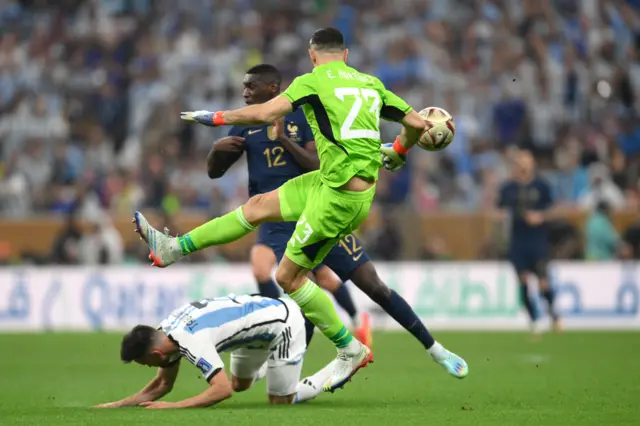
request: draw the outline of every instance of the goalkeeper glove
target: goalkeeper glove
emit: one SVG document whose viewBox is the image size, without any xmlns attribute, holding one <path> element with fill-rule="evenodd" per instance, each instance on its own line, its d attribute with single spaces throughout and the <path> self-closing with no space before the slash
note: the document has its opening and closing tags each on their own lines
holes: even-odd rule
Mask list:
<svg viewBox="0 0 640 426">
<path fill-rule="evenodd" d="M 181 112 L 180 118 L 185 121 L 196 122 L 207 126 L 214 127 L 225 125 L 222 111 L 214 112 L 203 110 L 188 112 Z"/>
<path fill-rule="evenodd" d="M 394 172 L 398 170 L 404 166 L 406 162 L 408 150 L 401 145 L 399 141 L 399 135 L 393 144 L 391 143 L 383 144 L 380 149 L 381 151 L 381 160 L 385 168 L 390 171 Z"/>
</svg>

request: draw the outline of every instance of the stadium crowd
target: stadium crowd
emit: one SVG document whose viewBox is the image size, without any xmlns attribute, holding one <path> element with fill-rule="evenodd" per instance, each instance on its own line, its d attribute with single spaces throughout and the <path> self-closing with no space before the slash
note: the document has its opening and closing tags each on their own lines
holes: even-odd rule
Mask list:
<svg viewBox="0 0 640 426">
<path fill-rule="evenodd" d="M 591 210 L 599 230 L 610 209 L 636 208 L 640 201 L 640 122 L 638 115 L 640 80 L 640 1 L 636 0 L 331 0 L 191 0 L 187 2 L 139 0 L 89 0 L 30 1 L 2 0 L 0 6 L 0 216 L 22 218 L 30 215 L 79 213 L 83 219 L 104 224 L 110 214 L 128 214 L 136 208 L 159 208 L 169 215 L 189 209 L 206 210 L 212 217 L 236 207 L 247 198 L 246 170 L 243 160 L 217 181 L 207 179 L 204 160 L 213 140 L 223 136 L 225 130 L 183 125 L 178 112 L 199 109 L 217 110 L 242 106 L 242 76 L 248 67 L 265 61 L 279 66 L 287 82 L 310 69 L 305 42 L 316 27 L 332 24 L 344 32 L 350 49 L 349 62 L 358 69 L 379 76 L 385 84 L 416 107 L 438 104 L 456 117 L 456 141 L 440 154 L 412 151 L 408 167 L 396 174 L 382 173 L 377 196 L 380 209 L 406 208 L 424 212 L 438 209 L 479 210 L 493 208 L 500 183 L 508 177 L 510 153 L 517 147 L 533 151 L 541 173 L 551 182 L 557 203 Z M 392 140 L 399 128 L 395 124 L 384 124 L 384 140 Z M 381 237 L 398 242 L 391 229 Z M 115 244 L 117 236 L 105 236 Z"/>
</svg>

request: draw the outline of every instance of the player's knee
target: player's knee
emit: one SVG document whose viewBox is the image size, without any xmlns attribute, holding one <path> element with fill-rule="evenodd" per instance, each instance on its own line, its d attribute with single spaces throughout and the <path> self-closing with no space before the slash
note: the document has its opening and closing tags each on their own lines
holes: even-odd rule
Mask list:
<svg viewBox="0 0 640 426">
<path fill-rule="evenodd" d="M 246 202 L 243 207 L 243 213 L 248 222 L 253 225 L 258 225 L 264 222 L 271 221 L 280 221 L 282 220 L 278 195 L 276 190 L 268 193 L 255 195 Z"/>
<path fill-rule="evenodd" d="M 287 294 L 291 294 L 301 287 L 306 281 L 307 277 L 304 271 L 292 271 L 285 267 L 284 268 L 282 262 L 277 269 L 275 275 L 275 279 L 278 284 Z"/>
<path fill-rule="evenodd" d="M 273 395 L 269 394 L 269 403 L 275 405 L 287 405 L 292 403 L 295 396 L 295 394 L 288 395 L 284 396 Z"/>
<path fill-rule="evenodd" d="M 242 392 L 248 390 L 251 386 L 254 380 L 250 379 L 242 379 L 235 376 L 232 376 L 232 390 L 235 392 Z"/>
<path fill-rule="evenodd" d="M 275 277 L 276 281 L 281 288 L 287 293 L 291 293 L 291 292 L 295 291 L 293 287 L 294 280 L 295 276 L 281 267 L 276 270 Z"/>
<path fill-rule="evenodd" d="M 330 269 L 327 267 L 322 267 L 316 271 L 316 283 L 321 287 L 334 294 L 339 289 L 342 284 L 342 280 Z"/>
<path fill-rule="evenodd" d="M 254 225 L 259 225 L 263 221 L 265 217 L 264 200 L 266 194 L 258 194 L 253 196 L 245 203 L 243 207 L 243 211 L 244 215 L 248 222 Z"/>
</svg>

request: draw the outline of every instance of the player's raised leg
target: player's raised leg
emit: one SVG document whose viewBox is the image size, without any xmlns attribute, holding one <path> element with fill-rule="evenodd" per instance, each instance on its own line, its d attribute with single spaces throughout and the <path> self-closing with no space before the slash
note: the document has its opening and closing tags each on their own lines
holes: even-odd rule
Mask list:
<svg viewBox="0 0 640 426">
<path fill-rule="evenodd" d="M 346 328 L 339 317 L 332 302 L 324 291 L 308 278 L 308 269 L 297 264 L 285 255 L 276 272 L 276 280 L 290 296 L 300 307 L 308 319 L 327 337 L 332 341 L 338 350 L 338 357 L 333 361 L 332 374 L 327 381 L 323 384 L 323 388 L 328 391 L 332 391 L 343 386 L 358 370 L 372 361 L 373 355 L 369 348 L 356 340 Z"/>
<path fill-rule="evenodd" d="M 439 364 L 451 375 L 458 378 L 463 378 L 467 376 L 469 370 L 466 361 L 461 357 L 445 348 L 438 342 L 434 338 L 404 298 L 388 287 L 380 278 L 372 262 L 367 261 L 356 268 L 350 275 L 351 281 L 389 314 L 393 318 L 408 331 L 426 348 L 433 360 Z"/>
<path fill-rule="evenodd" d="M 213 246 L 233 242 L 254 231 L 258 225 L 264 222 L 278 222 L 283 220 L 280 210 L 280 203 L 277 189 L 268 193 L 253 196 L 244 205 L 225 215 L 212 220 L 179 237 L 171 237 L 167 230 L 161 232 L 152 227 L 140 212 L 136 212 L 133 221 L 136 225 L 136 230 L 149 246 L 151 259 L 154 266 L 163 267 L 169 266 L 188 254 Z"/>
<path fill-rule="evenodd" d="M 363 192 L 355 193 L 344 193 L 323 185 L 319 172 L 311 172 L 289 181 L 280 188 L 280 197 L 283 220 L 298 219 L 296 228 L 287 246 L 285 255 L 276 272 L 276 280 L 298 304 L 308 319 L 316 325 L 326 337 L 330 339 L 338 349 L 338 357 L 333 361 L 332 374 L 330 378 L 324 385 L 325 390 L 331 391 L 342 386 L 356 372 L 372 360 L 372 351 L 354 338 L 341 321 L 330 298 L 312 281 L 307 277 L 307 273 L 321 263 L 343 233 L 349 233 L 364 220 L 368 213 L 375 187 Z"/>
</svg>

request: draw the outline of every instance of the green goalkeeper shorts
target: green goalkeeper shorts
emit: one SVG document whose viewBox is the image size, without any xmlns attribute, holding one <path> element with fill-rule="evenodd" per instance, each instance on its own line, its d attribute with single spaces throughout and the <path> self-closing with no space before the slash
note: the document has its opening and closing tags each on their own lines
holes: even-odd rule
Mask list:
<svg viewBox="0 0 640 426">
<path fill-rule="evenodd" d="M 337 190 L 322 183 L 319 171 L 313 171 L 289 180 L 278 189 L 282 217 L 288 222 L 297 221 L 295 230 L 287 245 L 285 255 L 296 264 L 304 268 L 312 269 L 321 263 L 331 249 L 340 239 L 356 230 L 368 215 L 375 193 L 375 186 L 363 192 Z"/>
</svg>

